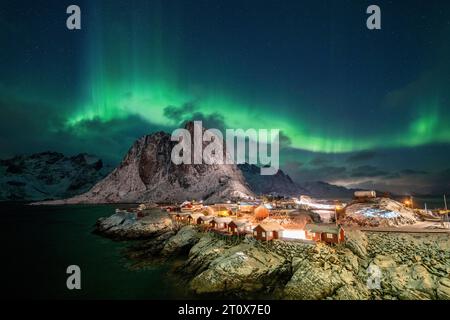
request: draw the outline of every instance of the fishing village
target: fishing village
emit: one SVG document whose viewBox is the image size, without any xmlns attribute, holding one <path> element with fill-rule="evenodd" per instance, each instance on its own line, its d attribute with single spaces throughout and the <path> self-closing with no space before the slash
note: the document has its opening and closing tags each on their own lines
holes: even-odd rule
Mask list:
<svg viewBox="0 0 450 320">
<path fill-rule="evenodd" d="M 414 201 L 412 197 L 407 197 L 401 202 L 385 197 L 377 197 L 376 191 L 359 191 L 354 193 L 354 198 L 347 203 L 336 200 L 319 200 L 303 195 L 296 198 L 285 198 L 263 197 L 246 201 L 218 203 L 206 205 L 201 201 L 186 201 L 178 205 L 140 204 L 137 208 L 116 209 L 116 213 L 126 215 L 136 220 L 144 219 L 157 208 L 165 211 L 177 227 L 185 225 L 192 225 L 202 232 L 210 232 L 227 237 L 252 237 L 260 241 L 280 240 L 287 241 L 301 241 L 307 243 L 321 242 L 329 244 L 337 244 L 345 242 L 345 230 L 352 230 L 410 233 L 443 233 L 450 232 L 450 226 L 445 195 L 443 200 L 445 208 L 432 210 L 424 209 L 414 208 Z"/>
</svg>

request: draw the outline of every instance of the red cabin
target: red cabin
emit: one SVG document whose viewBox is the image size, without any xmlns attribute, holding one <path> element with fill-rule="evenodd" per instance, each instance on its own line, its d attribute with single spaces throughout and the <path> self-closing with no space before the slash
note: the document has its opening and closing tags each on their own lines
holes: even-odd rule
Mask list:
<svg viewBox="0 0 450 320">
<path fill-rule="evenodd" d="M 335 244 L 345 242 L 345 232 L 343 228 L 339 225 L 338 226 L 334 225 L 307 224 L 305 227 L 305 235 L 308 240 L 313 240 L 317 242 L 321 241 L 323 242 Z"/>
<path fill-rule="evenodd" d="M 231 218 L 217 217 L 216 217 L 210 221 L 210 226 L 214 229 L 218 230 L 227 229 L 228 225 L 232 220 Z"/>
<path fill-rule="evenodd" d="M 251 225 L 247 222 L 249 221 L 239 220 L 232 220 L 228 225 L 228 230 L 232 235 L 246 234 L 248 230 L 249 231 L 251 232 Z"/>
<path fill-rule="evenodd" d="M 282 233 L 284 229 L 282 226 L 276 223 L 263 223 L 265 224 L 260 224 L 253 229 L 253 235 L 255 239 L 268 241 L 274 239 L 278 239 L 282 238 Z"/>
</svg>

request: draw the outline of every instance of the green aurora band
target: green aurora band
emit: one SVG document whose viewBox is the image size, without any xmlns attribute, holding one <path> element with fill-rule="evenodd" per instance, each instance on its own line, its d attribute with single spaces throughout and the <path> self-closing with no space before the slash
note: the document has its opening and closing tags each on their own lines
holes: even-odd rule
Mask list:
<svg viewBox="0 0 450 320">
<path fill-rule="evenodd" d="M 331 116 L 322 119 L 309 108 L 306 101 L 295 101 L 295 108 L 289 105 L 274 105 L 274 98 L 260 101 L 246 97 L 242 92 L 236 92 L 227 86 L 233 73 L 226 74 L 205 68 L 197 70 L 200 75 L 203 71 L 209 74 L 200 80 L 187 76 L 181 66 L 190 63 L 183 60 L 182 44 L 174 37 L 164 34 L 161 20 L 164 15 L 160 9 L 153 7 L 147 11 L 153 14 L 152 19 L 144 19 L 140 12 L 132 11 L 123 19 L 122 23 L 103 26 L 100 19 L 114 21 L 114 17 L 108 15 L 108 11 L 102 10 L 91 30 L 85 54 L 85 91 L 88 98 L 67 115 L 66 127 L 77 133 L 77 129 L 82 123 L 95 120 L 105 122 L 117 119 L 125 119 L 130 116 L 139 116 L 150 124 L 173 128 L 180 124 L 165 116 L 164 109 L 168 106 L 180 107 L 191 102 L 196 106 L 190 113 L 200 112 L 205 115 L 220 114 L 228 128 L 280 129 L 290 139 L 292 147 L 315 152 L 340 153 L 380 148 L 413 147 L 431 143 L 450 143 L 450 132 L 445 117 L 440 116 L 444 111 L 438 98 L 426 99 L 408 108 L 408 115 L 400 125 L 391 124 L 391 128 L 382 127 L 379 131 L 363 134 L 354 134 L 365 122 L 357 123 L 352 119 L 348 121 Z M 175 25 L 180 17 L 174 16 L 170 22 Z M 265 99 L 271 93 L 264 92 Z"/>
<path fill-rule="evenodd" d="M 122 83 L 112 85 L 101 83 L 93 86 L 92 101 L 83 106 L 67 119 L 67 126 L 75 128 L 84 121 L 100 120 L 106 122 L 116 119 L 124 119 L 131 115 L 138 115 L 152 124 L 171 127 L 177 124 L 164 115 L 164 108 L 168 106 L 180 106 L 189 101 L 197 101 L 195 112 L 201 112 L 207 115 L 218 113 L 222 115 L 228 128 L 244 128 L 266 129 L 279 128 L 292 141 L 292 147 L 315 152 L 334 153 L 351 152 L 378 148 L 401 147 L 413 147 L 431 143 L 443 143 L 450 142 L 450 129 L 443 124 L 444 120 L 440 118 L 438 108 L 431 108 L 420 114 L 410 123 L 406 132 L 397 134 L 387 133 L 372 137 L 357 138 L 344 135 L 324 135 L 312 124 L 302 123 L 287 114 L 280 113 L 272 113 L 268 107 L 256 107 L 242 104 L 224 96 L 211 96 L 201 100 L 197 100 L 191 95 L 183 94 L 167 85 L 163 84 L 157 84 L 141 83 L 132 87 Z M 338 127 L 335 132 L 343 131 Z"/>
</svg>

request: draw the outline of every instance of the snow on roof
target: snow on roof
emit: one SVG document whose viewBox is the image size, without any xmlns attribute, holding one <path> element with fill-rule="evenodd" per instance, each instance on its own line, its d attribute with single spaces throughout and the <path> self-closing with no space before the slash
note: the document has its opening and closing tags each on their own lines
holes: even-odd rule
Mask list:
<svg viewBox="0 0 450 320">
<path fill-rule="evenodd" d="M 284 228 L 280 225 L 277 223 L 261 223 L 263 224 L 259 224 L 253 229 L 256 229 L 259 225 L 263 230 L 268 231 L 277 231 L 284 230 Z"/>
<path fill-rule="evenodd" d="M 231 218 L 223 217 L 214 217 L 213 221 L 214 220 L 217 223 L 228 223 L 232 221 L 232 219 Z"/>
<path fill-rule="evenodd" d="M 232 223 L 238 227 L 240 227 L 248 224 L 250 223 L 246 220 L 233 220 L 229 223 L 231 224 Z"/>
<path fill-rule="evenodd" d="M 204 216 L 204 214 L 202 213 L 192 213 L 188 215 L 193 219 L 197 219 L 202 216 Z"/>
<path fill-rule="evenodd" d="M 199 216 L 197 219 L 199 218 L 200 219 L 203 221 L 208 221 L 213 219 L 215 217 L 210 216 L 206 216 L 202 215 L 204 216 Z"/>
</svg>

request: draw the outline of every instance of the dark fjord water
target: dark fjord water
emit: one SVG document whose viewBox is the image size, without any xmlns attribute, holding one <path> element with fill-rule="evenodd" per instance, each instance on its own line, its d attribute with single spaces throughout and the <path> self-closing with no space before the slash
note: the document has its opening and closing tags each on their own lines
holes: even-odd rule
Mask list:
<svg viewBox="0 0 450 320">
<path fill-rule="evenodd" d="M 124 257 L 123 252 L 128 243 L 106 239 L 92 233 L 95 222 L 99 217 L 111 215 L 114 211 L 114 206 L 31 206 L 20 204 L 0 203 L 2 231 L 1 229 L 2 256 L 0 269 L 2 273 L 2 293 L 9 298 L 56 299 L 161 299 L 182 298 L 168 275 L 170 267 L 166 265 L 158 265 L 139 270 L 130 269 L 130 261 Z M 80 266 L 82 290 L 68 290 L 66 286 L 66 267 L 73 264 Z"/>
</svg>

